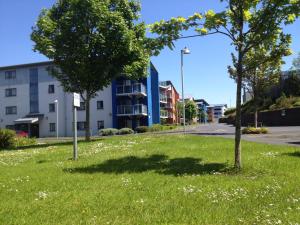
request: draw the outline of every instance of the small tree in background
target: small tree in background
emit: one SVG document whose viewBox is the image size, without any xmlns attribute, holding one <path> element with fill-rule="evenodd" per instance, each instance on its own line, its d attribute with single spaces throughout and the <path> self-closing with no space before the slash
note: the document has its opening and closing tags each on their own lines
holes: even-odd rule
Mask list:
<svg viewBox="0 0 300 225">
<path fill-rule="evenodd" d="M 140 4 L 136 1 L 122 0 L 59 0 L 52 8 L 42 11 L 34 28 L 30 38 L 35 42 L 34 50 L 38 51 L 54 61 L 54 64 L 60 69 L 54 68 L 52 70 L 53 76 L 57 78 L 67 92 L 76 92 L 80 93 L 85 102 L 86 108 L 86 140 L 90 140 L 90 100 L 95 97 L 97 92 L 108 86 L 114 79 L 124 73 L 131 79 L 136 79 L 147 74 L 147 68 L 149 61 L 150 52 L 147 47 L 146 28 L 144 23 L 139 23 Z"/>
<path fill-rule="evenodd" d="M 279 30 L 277 37 L 273 42 L 269 42 L 259 45 L 252 49 L 245 55 L 244 64 L 244 73 L 243 84 L 244 86 L 252 96 L 253 101 L 251 105 L 253 109 L 254 113 L 254 125 L 256 129 L 258 125 L 258 113 L 259 109 L 263 104 L 266 97 L 266 93 L 269 88 L 273 85 L 278 84 L 281 73 L 281 67 L 283 63 L 284 63 L 282 59 L 284 56 L 288 56 L 292 53 L 289 47 L 291 42 L 291 38 L 290 35 L 285 35 Z M 232 78 L 236 80 L 236 71 L 233 67 L 229 67 L 229 72 Z"/>
<path fill-rule="evenodd" d="M 197 13 L 187 18 L 179 17 L 170 19 L 169 21 L 160 21 L 152 25 L 151 31 L 159 35 L 156 41 L 162 47 L 167 46 L 173 50 L 175 40 L 183 38 L 180 32 L 194 29 L 195 34 L 187 37 L 203 36 L 217 34 L 224 35 L 231 40 L 231 44 L 235 47 L 235 53 L 232 54 L 233 67 L 236 72 L 236 81 L 237 85 L 236 96 L 236 111 L 235 134 L 235 151 L 234 155 L 235 161 L 235 168 L 239 169 L 242 167 L 241 156 L 241 104 L 242 82 L 245 75 L 245 58 L 248 52 L 262 44 L 271 43 L 276 39 L 279 30 L 281 31 L 283 25 L 293 23 L 299 15 L 300 9 L 300 1 L 298 0 L 233 0 L 220 0 L 226 3 L 226 10 L 216 13 L 210 10 L 205 13 Z"/>
<path fill-rule="evenodd" d="M 198 108 L 195 102 L 191 100 L 187 101 L 186 100 L 185 107 L 185 113 L 187 121 L 191 124 L 196 117 L 197 119 L 198 113 Z"/>
</svg>

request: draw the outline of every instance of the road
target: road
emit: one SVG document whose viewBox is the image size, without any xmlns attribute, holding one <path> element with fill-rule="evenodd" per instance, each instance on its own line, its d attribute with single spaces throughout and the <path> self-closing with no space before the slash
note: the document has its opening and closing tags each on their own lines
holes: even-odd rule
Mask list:
<svg viewBox="0 0 300 225">
<path fill-rule="evenodd" d="M 300 127 L 268 127 L 270 133 L 259 135 L 242 135 L 242 139 L 249 141 L 265 143 L 270 144 L 285 145 L 296 146 L 300 147 Z M 212 124 L 208 124 L 196 126 L 188 127 L 187 129 L 187 133 L 190 134 L 206 136 L 217 136 L 229 138 L 234 138 L 235 128 L 234 126 L 230 125 L 214 123 Z"/>
</svg>

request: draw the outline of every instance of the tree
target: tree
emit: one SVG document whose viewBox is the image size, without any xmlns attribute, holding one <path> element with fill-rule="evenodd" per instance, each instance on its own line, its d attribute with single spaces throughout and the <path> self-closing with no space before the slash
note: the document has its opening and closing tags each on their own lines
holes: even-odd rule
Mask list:
<svg viewBox="0 0 300 225">
<path fill-rule="evenodd" d="M 189 123 L 192 123 L 193 119 L 197 117 L 198 115 L 198 108 L 195 102 L 191 100 L 187 101 L 186 100 L 185 107 L 185 112 L 186 118 Z"/>
<path fill-rule="evenodd" d="M 34 50 L 43 54 L 53 61 L 57 67 L 51 69 L 53 75 L 60 81 L 66 92 L 79 92 L 84 100 L 86 105 L 86 140 L 90 140 L 90 100 L 95 97 L 97 92 L 109 85 L 111 81 L 122 74 L 127 74 L 125 75 L 132 79 L 147 75 L 147 68 L 149 61 L 149 52 L 146 46 L 147 43 L 145 23 L 138 23 L 140 8 L 140 4 L 135 1 L 121 0 L 59 0 L 52 8 L 43 10 L 40 15 L 37 22 L 32 31 L 31 38 L 35 43 Z"/>
<path fill-rule="evenodd" d="M 283 91 L 285 94 L 285 95 L 289 97 L 294 96 L 300 96 L 300 77 L 293 73 L 293 71 L 292 71 L 290 76 L 286 79 L 283 82 Z"/>
<path fill-rule="evenodd" d="M 299 52 L 297 58 L 296 57 L 293 61 L 293 69 L 300 70 L 300 54 Z"/>
<path fill-rule="evenodd" d="M 300 1 L 298 0 L 244 0 L 220 0 L 226 3 L 226 10 L 216 13 L 212 9 L 204 13 L 197 13 L 187 18 L 180 17 L 174 18 L 168 21 L 162 21 L 154 23 L 151 28 L 151 31 L 159 35 L 156 42 L 161 43 L 161 47 L 166 46 L 173 49 L 175 40 L 182 38 L 205 36 L 215 34 L 220 34 L 224 35 L 230 39 L 232 44 L 235 48 L 235 53 L 232 53 L 233 68 L 236 70 L 236 81 L 237 85 L 236 96 L 236 102 L 235 143 L 235 168 L 239 169 L 242 167 L 241 158 L 241 101 L 242 83 L 245 73 L 245 57 L 249 51 L 263 43 L 268 43 L 273 42 L 284 24 L 290 24 L 294 22 L 299 15 L 300 7 Z M 181 35 L 182 31 L 186 31 L 194 28 L 195 35 L 185 37 Z"/>
<path fill-rule="evenodd" d="M 253 102 L 252 106 L 254 113 L 254 125 L 257 129 L 258 123 L 258 112 L 259 108 L 263 105 L 266 94 L 267 89 L 273 85 L 278 84 L 281 73 L 281 67 L 284 62 L 282 61 L 282 57 L 286 56 L 291 55 L 291 51 L 289 47 L 291 40 L 290 35 L 285 35 L 279 30 L 277 37 L 273 41 L 273 42 L 261 44 L 251 49 L 245 56 L 244 63 L 245 70 L 243 81 L 244 86 L 252 96 Z M 232 78 L 236 79 L 236 72 L 233 67 L 229 67 L 229 72 Z"/>
</svg>

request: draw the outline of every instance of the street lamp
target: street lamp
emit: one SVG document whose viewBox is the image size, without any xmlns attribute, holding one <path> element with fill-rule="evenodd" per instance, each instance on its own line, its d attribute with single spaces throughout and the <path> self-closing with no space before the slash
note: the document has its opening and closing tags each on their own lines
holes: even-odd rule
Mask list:
<svg viewBox="0 0 300 225">
<path fill-rule="evenodd" d="M 59 124 L 58 117 L 58 112 L 59 114 L 58 108 L 58 104 L 59 106 L 58 100 L 55 100 L 54 102 L 56 105 L 56 135 L 58 140 L 59 134 L 59 130 L 58 127 L 59 129 L 58 122 Z"/>
<path fill-rule="evenodd" d="M 181 75 L 182 91 L 182 96 L 183 112 L 183 119 L 184 133 L 186 133 L 185 120 L 185 105 L 184 88 L 184 78 L 183 61 L 183 56 L 189 54 L 191 54 L 191 51 L 186 47 L 182 50 L 181 51 Z"/>
</svg>

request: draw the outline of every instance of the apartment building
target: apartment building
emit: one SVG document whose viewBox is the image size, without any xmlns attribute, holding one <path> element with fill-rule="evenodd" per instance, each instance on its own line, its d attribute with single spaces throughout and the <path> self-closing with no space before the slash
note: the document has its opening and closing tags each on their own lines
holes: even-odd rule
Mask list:
<svg viewBox="0 0 300 225">
<path fill-rule="evenodd" d="M 214 105 L 210 105 L 207 107 L 208 111 L 208 113 L 209 121 L 212 122 L 217 121 L 218 119 L 223 117 L 225 112 L 227 108 L 227 104 L 216 104 Z"/>
<path fill-rule="evenodd" d="M 199 121 L 197 122 L 202 123 L 207 123 L 208 121 L 208 108 L 206 108 L 210 105 L 203 99 L 198 99 L 194 100 L 198 108 L 199 114 L 200 112 Z"/>
<path fill-rule="evenodd" d="M 170 124 L 180 123 L 179 122 L 178 114 L 176 105 L 179 100 L 179 94 L 171 81 L 162 81 L 159 86 L 160 88 L 160 108 L 161 106 L 160 116 L 162 120 L 165 120 L 165 123 Z"/>
<path fill-rule="evenodd" d="M 66 93 L 61 85 L 48 71 L 48 66 L 53 66 L 53 62 L 43 62 L 19 65 L 0 67 L 0 128 L 6 128 L 25 131 L 31 136 L 38 137 L 47 137 L 56 136 L 56 130 L 60 136 L 72 136 L 72 94 Z M 125 78 L 121 78 L 115 81 L 110 85 L 97 93 L 97 96 L 91 100 L 91 125 L 91 131 L 92 135 L 96 135 L 100 129 L 113 127 L 117 128 L 128 127 L 134 128 L 140 125 L 148 126 L 155 123 L 160 123 L 160 114 L 158 73 L 152 63 L 150 63 L 148 77 L 135 81 L 130 81 Z M 78 109 L 78 120 L 77 127 L 79 136 L 83 136 L 86 124 L 85 119 L 85 105 L 82 100 L 81 105 Z M 58 123 L 55 121 L 58 115 Z"/>
</svg>

